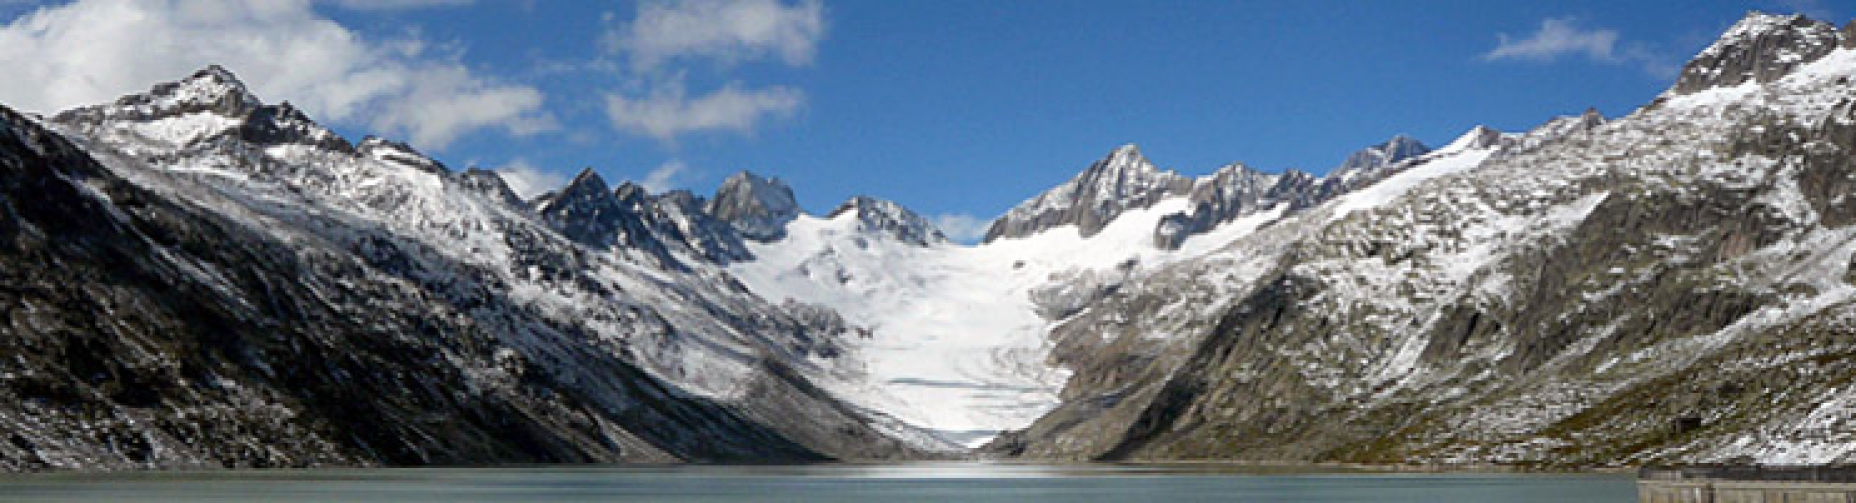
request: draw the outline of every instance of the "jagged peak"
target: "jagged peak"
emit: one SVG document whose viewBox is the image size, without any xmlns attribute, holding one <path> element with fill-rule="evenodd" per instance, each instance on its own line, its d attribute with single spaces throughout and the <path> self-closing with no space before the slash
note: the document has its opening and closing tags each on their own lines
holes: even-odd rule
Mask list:
<svg viewBox="0 0 1856 503">
<path fill-rule="evenodd" d="M 523 204 L 521 198 L 509 186 L 504 178 L 496 170 L 483 169 L 474 165 L 467 168 L 459 175 L 459 179 L 465 187 L 493 197 L 512 207 L 519 207 Z"/>
<path fill-rule="evenodd" d="M 1750 11 L 1710 45 L 1685 64 L 1677 81 L 1665 95 L 1682 95 L 1717 87 L 1734 87 L 1748 82 L 1767 83 L 1784 76 L 1794 68 L 1815 61 L 1849 41 L 1845 40 L 1835 25 L 1796 14 L 1784 15 Z"/>
<path fill-rule="evenodd" d="M 791 189 L 784 181 L 776 177 L 764 177 L 758 174 L 748 170 L 741 170 L 725 179 L 723 184 L 724 186 L 735 185 L 746 185 L 756 187 L 780 187 Z"/>
<path fill-rule="evenodd" d="M 627 204 L 645 205 L 649 203 L 651 198 L 650 191 L 642 185 L 630 180 L 625 180 L 613 189 L 613 193 L 618 199 Z"/>
<path fill-rule="evenodd" d="M 852 197 L 831 212 L 827 218 L 835 219 L 848 215 L 857 219 L 859 230 L 887 234 L 904 242 L 921 246 L 947 242 L 947 237 L 932 222 L 898 203 L 889 200 L 860 195 Z"/>
<path fill-rule="evenodd" d="M 1232 162 L 1224 165 L 1213 171 L 1210 175 L 1201 178 L 1201 180 L 1244 173 L 1261 173 L 1261 171 L 1250 167 L 1246 164 L 1242 162 Z"/>
<path fill-rule="evenodd" d="M 565 187 L 561 192 L 568 192 L 579 188 L 583 190 L 587 188 L 594 188 L 596 192 L 607 192 L 608 186 L 602 176 L 597 173 L 591 166 L 582 169 Z"/>
<path fill-rule="evenodd" d="M 889 200 L 863 195 L 858 195 L 849 198 L 828 214 L 826 218 L 835 218 L 850 211 L 865 212 L 892 213 L 914 213 L 899 204 Z"/>
<path fill-rule="evenodd" d="M 196 81 L 209 82 L 219 85 L 227 86 L 240 90 L 246 90 L 247 86 L 231 71 L 218 64 L 210 64 L 192 74 L 182 82 L 192 82 Z"/>
<path fill-rule="evenodd" d="M 156 84 L 147 91 L 123 96 L 110 103 L 80 107 L 57 114 L 53 120 L 60 122 L 99 122 L 109 120 L 146 121 L 205 112 L 231 118 L 242 118 L 265 105 L 233 73 L 217 65 L 211 65 L 176 81 Z"/>
<path fill-rule="evenodd" d="M 1131 170 L 1140 173 L 1158 173 L 1163 171 L 1156 166 L 1143 154 L 1138 145 L 1131 143 L 1127 143 L 1115 148 L 1101 160 L 1091 166 L 1090 170 L 1086 170 L 1084 176 L 1091 171 L 1111 170 L 1119 172 Z"/>
<path fill-rule="evenodd" d="M 989 226 L 984 241 L 989 242 L 1002 237 L 1021 237 L 1064 225 L 1076 225 L 1084 237 L 1092 236 L 1126 209 L 1147 207 L 1169 195 L 1185 194 L 1192 190 L 1195 180 L 1172 171 L 1160 169 L 1146 158 L 1137 146 L 1131 143 L 1119 146 L 1072 178 L 1017 205 Z"/>
<path fill-rule="evenodd" d="M 181 113 L 200 111 L 209 111 L 232 117 L 242 116 L 264 105 L 235 74 L 216 64 L 197 71 L 181 81 L 158 84 L 143 94 L 126 96 L 115 102 L 120 105 L 150 105 L 157 108 L 176 109 L 171 111 Z"/>
<path fill-rule="evenodd" d="M 1145 159 L 1138 145 L 1134 143 L 1127 143 L 1117 147 L 1111 151 L 1108 157 L 1113 158 Z"/>
<path fill-rule="evenodd" d="M 1729 42 L 1748 37 L 1755 37 L 1765 33 L 1785 29 L 1789 27 L 1802 27 L 1811 23 L 1821 23 L 1802 14 L 1784 14 L 1770 13 L 1754 9 L 1748 11 L 1738 21 L 1722 34 L 1716 45 L 1724 41 Z"/>
<path fill-rule="evenodd" d="M 744 169 L 726 179 L 705 206 L 706 212 L 718 219 L 730 223 L 745 237 L 765 241 L 775 240 L 784 236 L 784 226 L 798 216 L 799 208 L 792 189 L 783 181 L 777 178 L 765 178 Z"/>
<path fill-rule="evenodd" d="M 1355 152 L 1348 157 L 1343 163 L 1332 171 L 1344 178 L 1384 168 L 1405 160 L 1420 156 L 1431 151 L 1428 146 L 1405 134 L 1397 134 L 1386 141 Z"/>
</svg>

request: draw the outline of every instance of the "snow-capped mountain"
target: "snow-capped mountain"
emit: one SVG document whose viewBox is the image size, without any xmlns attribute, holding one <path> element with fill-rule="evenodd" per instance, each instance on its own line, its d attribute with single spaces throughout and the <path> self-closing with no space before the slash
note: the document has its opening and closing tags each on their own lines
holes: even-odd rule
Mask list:
<svg viewBox="0 0 1856 503">
<path fill-rule="evenodd" d="M 591 173 L 532 206 L 518 202 L 493 172 L 457 173 L 401 144 L 371 138 L 356 147 L 288 105 L 264 105 L 228 72 L 216 67 L 110 104 L 79 108 L 42 122 L 7 113 L 8 157 L 16 169 L 62 169 L 10 178 L 9 207 L 68 208 L 58 215 L 9 212 L 8 241 L 28 257 L 6 263 L 25 277 L 47 261 L 100 272 L 76 290 L 26 291 L 22 303 L 43 306 L 43 319 L 12 331 L 15 340 L 49 344 L 49 353 L 8 371 L 17 386 L 52 386 L 62 401 L 47 408 L 33 391 L 9 394 L 0 416 L 16 439 L 0 449 L 5 467 L 268 466 L 334 463 L 476 463 L 496 461 L 629 461 L 879 458 L 909 455 L 916 450 L 807 381 L 812 367 L 827 366 L 851 328 L 827 315 L 766 303 L 687 252 L 688 235 L 660 235 L 651 222 L 679 222 L 673 213 L 611 191 Z M 84 228 L 47 227 L 64 219 L 88 222 Z M 77 318 L 111 312 L 99 322 Z M 671 200 L 664 209 L 689 209 Z"/>
<path fill-rule="evenodd" d="M 0 469 L 480 462 L 878 459 L 984 446 L 985 454 L 1043 459 L 1221 459 L 1439 463 L 1610 464 L 1653 461 L 1827 462 L 1856 460 L 1856 408 L 1846 388 L 1856 369 L 1856 138 L 1856 27 L 1753 13 L 1688 64 L 1677 83 L 1647 106 L 1612 120 L 1592 109 L 1513 134 L 1476 126 L 1437 150 L 1402 135 L 1354 153 L 1325 176 L 1229 164 L 1197 179 L 1161 169 L 1128 144 L 999 217 L 978 246 L 952 243 L 927 219 L 890 200 L 857 196 L 821 216 L 805 214 L 785 182 L 742 171 L 708 197 L 607 182 L 589 168 L 560 189 L 524 202 L 492 171 L 455 171 L 408 145 L 370 136 L 354 145 L 286 103 L 267 105 L 218 66 L 119 100 L 38 120 L 0 107 L 0 281 L 15 358 L 0 369 Z"/>
<path fill-rule="evenodd" d="M 948 241 L 944 234 L 927 219 L 891 201 L 864 196 L 858 196 L 850 199 L 832 211 L 826 218 L 831 219 L 850 214 L 857 222 L 855 229 L 861 233 L 874 233 L 881 234 L 905 243 L 921 246 L 944 244 Z"/>
<path fill-rule="evenodd" d="M 1023 237 L 1061 226 L 1074 225 L 1085 238 L 1092 236 L 1125 211 L 1148 208 L 1166 196 L 1184 194 L 1192 188 L 1192 180 L 1171 171 L 1162 171 L 1141 154 L 1137 146 L 1130 144 L 1118 148 L 1071 180 L 1022 203 L 991 223 L 983 240 L 989 242 L 1003 238 Z"/>
<path fill-rule="evenodd" d="M 858 197 L 823 218 L 803 214 L 787 226 L 784 238 L 748 244 L 753 259 L 731 264 L 728 269 L 751 290 L 773 301 L 793 300 L 835 309 L 866 332 L 846 343 L 846 360 L 858 367 L 820 381 L 855 404 L 933 433 L 947 444 L 974 446 L 1005 430 L 1022 428 L 1059 403 L 1069 370 L 1052 362 L 1051 327 L 1115 292 L 1122 284 L 1172 263 L 1196 259 L 1293 213 L 1325 179 L 1301 173 L 1267 174 L 1234 164 L 1199 180 L 1156 169 L 1132 146 L 1123 146 L 1079 173 L 1077 177 L 1001 218 L 994 229 L 1019 229 L 1023 236 L 1000 237 L 973 247 L 947 243 L 924 219 L 890 202 Z M 1490 146 L 1465 139 L 1447 148 L 1370 169 L 1390 173 L 1431 165 L 1469 167 L 1490 153 Z M 1088 223 L 1055 223 L 1071 217 L 1094 219 L 1068 210 L 1040 213 L 1025 208 L 1074 208 L 1080 205 L 1111 209 L 1092 233 Z M 1171 229 L 1189 213 L 1204 218 L 1202 226 L 1169 235 L 1172 241 L 1156 242 L 1156 233 Z M 1111 193 L 1134 199 L 1115 203 Z M 1481 138 L 1484 129 L 1465 136 Z"/>
<path fill-rule="evenodd" d="M 1351 155 L 1339 166 L 1332 171 L 1336 179 L 1349 180 L 1370 175 L 1374 172 L 1393 166 L 1402 161 L 1422 155 L 1430 151 L 1430 148 L 1417 140 L 1404 135 L 1398 135 L 1386 142 L 1359 151 Z"/>
<path fill-rule="evenodd" d="M 1288 218 L 1212 254 L 1137 277 L 1053 329 L 1057 358 L 1073 370 L 1062 405 L 1030 427 L 994 441 L 994 451 L 1035 458 L 1148 459 L 1216 458 L 1431 463 L 1486 462 L 1571 465 L 1714 461 L 1798 463 L 1846 462 L 1856 454 L 1849 431 L 1856 418 L 1846 382 L 1856 374 L 1849 342 L 1856 339 L 1856 287 L 1851 287 L 1855 210 L 1846 201 L 1856 157 L 1856 26 L 1843 30 L 1800 17 L 1752 13 L 1685 68 L 1683 80 L 1654 103 L 1609 122 L 1593 114 L 1560 118 L 1522 135 L 1468 134 L 1439 153 L 1474 144 L 1490 147 L 1459 162 L 1432 159 Z"/>
</svg>

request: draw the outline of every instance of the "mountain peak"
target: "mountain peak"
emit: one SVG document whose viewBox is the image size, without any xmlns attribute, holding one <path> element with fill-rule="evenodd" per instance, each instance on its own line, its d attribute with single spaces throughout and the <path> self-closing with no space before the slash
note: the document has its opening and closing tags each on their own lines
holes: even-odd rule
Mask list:
<svg viewBox="0 0 1856 503">
<path fill-rule="evenodd" d="M 1428 146 L 1404 134 L 1399 134 L 1386 141 L 1353 153 L 1339 166 L 1333 171 L 1343 179 L 1378 170 L 1408 159 L 1422 155 L 1431 151 Z"/>
<path fill-rule="evenodd" d="M 205 81 L 242 90 L 247 89 L 244 83 L 231 71 L 217 64 L 211 64 L 195 72 L 181 82 Z"/>
<path fill-rule="evenodd" d="M 786 224 L 798 216 L 799 208 L 792 190 L 786 183 L 776 178 L 768 179 L 747 171 L 741 171 L 725 180 L 715 195 L 706 205 L 705 211 L 718 219 L 731 224 L 745 237 L 762 241 L 776 240 L 784 236 Z"/>
<path fill-rule="evenodd" d="M 1119 158 L 1134 160 L 1138 159 L 1144 161 L 1145 159 L 1138 145 L 1133 143 L 1128 143 L 1120 146 L 1111 151 L 1108 157 L 1112 159 Z"/>
<path fill-rule="evenodd" d="M 1171 171 L 1162 170 L 1145 158 L 1135 144 L 1124 144 L 1090 166 L 1075 177 L 1015 207 L 989 227 L 984 240 L 988 242 L 1003 237 L 1021 237 L 1064 225 L 1076 225 L 1084 237 L 1092 236 L 1123 211 L 1147 207 L 1169 195 L 1184 195 L 1192 189 L 1194 181 Z"/>
<path fill-rule="evenodd" d="M 146 92 L 126 95 L 110 103 L 80 107 L 59 113 L 52 119 L 57 122 L 98 124 L 107 121 L 147 121 L 200 114 L 210 114 L 225 118 L 242 119 L 265 106 L 232 72 L 213 64 L 181 80 L 157 84 Z M 213 124 L 225 121 L 207 120 Z"/>
<path fill-rule="evenodd" d="M 945 235 L 929 220 L 895 202 L 867 196 L 854 196 L 830 213 L 829 218 L 835 219 L 847 213 L 853 213 L 858 222 L 859 230 L 886 234 L 907 243 L 922 246 L 947 242 Z"/>
<path fill-rule="evenodd" d="M 586 191 L 604 193 L 608 191 L 608 186 L 604 180 L 591 166 L 583 168 L 562 190 L 563 193 L 578 191 Z"/>
<path fill-rule="evenodd" d="M 199 112 L 210 112 L 229 117 L 242 117 L 264 105 L 235 74 L 215 63 L 197 71 L 186 78 L 175 82 L 158 84 L 145 94 L 125 96 L 117 101 L 118 105 L 145 107 L 148 112 L 175 115 Z"/>
<path fill-rule="evenodd" d="M 1734 87 L 1748 82 L 1767 83 L 1784 76 L 1794 68 L 1815 61 L 1838 47 L 1843 37 L 1835 26 L 1800 15 L 1778 15 L 1754 11 L 1749 13 L 1685 65 L 1670 93 L 1687 94 L 1717 87 Z"/>
</svg>

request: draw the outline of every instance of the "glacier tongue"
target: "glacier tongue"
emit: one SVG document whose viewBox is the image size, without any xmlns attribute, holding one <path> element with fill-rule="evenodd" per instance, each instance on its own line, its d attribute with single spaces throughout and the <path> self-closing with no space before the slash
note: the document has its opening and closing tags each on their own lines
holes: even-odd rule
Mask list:
<svg viewBox="0 0 1856 503">
<path fill-rule="evenodd" d="M 1172 262 L 1205 254 L 1282 215 L 1282 208 L 1235 220 L 1192 239 L 1175 251 L 1153 247 L 1151 233 L 1162 217 L 1185 209 L 1189 199 L 1183 195 L 1164 199 L 1146 208 L 1127 211 L 1087 238 L 1072 224 L 1027 236 L 972 246 L 904 239 L 882 227 L 867 227 L 853 211 L 824 218 L 802 215 L 791 223 L 780 241 L 747 243 L 755 260 L 731 264 L 727 270 L 758 294 L 776 303 L 787 299 L 835 308 L 867 335 L 847 340 L 847 355 L 818 382 L 848 401 L 934 433 L 945 447 L 977 447 L 1003 431 L 1025 427 L 1059 403 L 1059 394 L 1070 373 L 1050 361 L 1051 344 L 1045 336 L 1054 321 L 1041 317 L 1034 299 L 1044 290 L 1083 278 L 1120 278 Z"/>
</svg>

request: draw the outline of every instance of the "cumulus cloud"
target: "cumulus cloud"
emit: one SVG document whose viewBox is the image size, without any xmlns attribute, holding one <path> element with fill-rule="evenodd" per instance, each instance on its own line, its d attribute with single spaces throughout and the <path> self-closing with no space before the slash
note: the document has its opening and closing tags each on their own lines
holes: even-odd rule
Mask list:
<svg viewBox="0 0 1856 503">
<path fill-rule="evenodd" d="M 542 194 L 565 186 L 568 180 L 564 174 L 546 171 L 538 168 L 525 159 L 518 158 L 494 170 L 516 194 L 524 199 L 529 199 Z"/>
<path fill-rule="evenodd" d="M 933 223 L 952 241 L 963 243 L 976 243 L 983 237 L 990 222 L 967 214 L 941 214 L 932 218 Z"/>
<path fill-rule="evenodd" d="M 643 97 L 631 97 L 617 92 L 606 95 L 606 112 L 613 125 L 619 129 L 656 138 L 667 142 L 684 133 L 705 130 L 733 130 L 746 133 L 765 118 L 790 116 L 803 104 L 804 94 L 796 89 L 780 86 L 758 89 L 744 89 L 738 84 L 732 83 L 706 95 L 689 98 L 680 80 L 659 85 Z"/>
<path fill-rule="evenodd" d="M 647 176 L 639 183 L 650 192 L 659 193 L 674 189 L 678 178 L 689 171 L 688 165 L 680 160 L 672 160 L 664 163 L 647 174 Z"/>
<path fill-rule="evenodd" d="M 1583 29 L 1570 17 L 1543 19 L 1536 31 L 1525 37 L 1514 37 L 1506 33 L 1498 33 L 1498 46 L 1481 56 L 1484 61 L 1511 60 L 1552 61 L 1567 55 L 1582 55 L 1594 61 L 1613 64 L 1637 64 L 1646 72 L 1660 77 L 1673 76 L 1678 69 L 1669 59 L 1640 44 L 1621 45 L 1619 32 L 1609 29 Z"/>
<path fill-rule="evenodd" d="M 615 129 L 654 138 L 672 144 L 676 137 L 689 133 L 720 130 L 748 133 L 765 120 L 790 116 L 803 106 L 806 97 L 800 90 L 778 85 L 754 88 L 735 81 L 693 97 L 686 87 L 689 64 L 701 61 L 720 63 L 721 69 L 746 61 L 774 59 L 792 67 L 810 64 L 826 29 L 822 0 L 646 0 L 639 3 L 633 16 L 620 21 L 609 15 L 608 28 L 600 40 L 608 54 L 628 60 L 634 78 L 630 87 L 606 93 L 606 112 Z"/>
<path fill-rule="evenodd" d="M 542 108 L 543 95 L 533 87 L 504 83 L 472 73 L 452 56 L 434 53 L 419 39 L 371 40 L 315 13 L 309 0 L 82 0 L 71 3 L 39 8 L 0 27 L 0 67 L 9 68 L 9 78 L 0 79 L 0 101 L 22 109 L 49 112 L 112 100 L 118 96 L 146 89 L 151 83 L 175 80 L 209 64 L 220 64 L 237 73 L 256 93 L 270 101 L 289 101 L 320 119 L 372 127 L 385 134 L 408 136 L 422 148 L 441 149 L 466 131 L 496 129 L 523 136 L 555 127 Z"/>
<path fill-rule="evenodd" d="M 382 11 L 403 10 L 433 7 L 461 6 L 471 4 L 475 0 L 330 0 L 330 3 L 345 9 L 370 11 Z"/>
<path fill-rule="evenodd" d="M 611 26 L 602 37 L 602 43 L 609 52 L 626 56 L 635 69 L 648 70 L 675 59 L 695 57 L 730 63 L 774 56 L 792 66 L 811 63 L 816 46 L 825 33 L 824 9 L 821 0 L 801 0 L 791 5 L 782 0 L 648 0 L 639 4 L 634 19 Z"/>
</svg>

